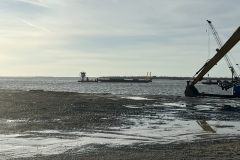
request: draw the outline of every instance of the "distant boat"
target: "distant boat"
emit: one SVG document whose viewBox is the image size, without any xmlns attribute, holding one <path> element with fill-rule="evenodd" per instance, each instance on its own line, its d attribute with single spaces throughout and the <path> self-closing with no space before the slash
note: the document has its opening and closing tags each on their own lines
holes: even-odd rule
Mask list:
<svg viewBox="0 0 240 160">
<path fill-rule="evenodd" d="M 88 77 L 86 77 L 86 72 L 80 72 L 80 78 L 81 76 L 80 80 L 77 81 L 80 82 L 85 82 L 83 83 L 88 82 L 98 82 L 98 78 L 93 79 L 95 80 L 90 79 L 90 81 Z"/>
</svg>

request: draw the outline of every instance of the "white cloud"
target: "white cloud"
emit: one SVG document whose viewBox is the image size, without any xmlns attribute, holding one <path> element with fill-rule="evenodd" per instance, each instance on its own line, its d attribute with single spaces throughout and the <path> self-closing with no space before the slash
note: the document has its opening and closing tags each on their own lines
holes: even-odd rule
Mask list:
<svg viewBox="0 0 240 160">
<path fill-rule="evenodd" d="M 50 7 L 43 2 L 47 2 L 48 1 L 38 0 L 17 0 L 19 1 L 32 4 L 35 5 L 46 7 Z"/>
<path fill-rule="evenodd" d="M 45 28 L 37 26 L 26 21 L 22 20 L 23 22 L 31 26 L 44 30 L 52 33 L 51 31 Z"/>
</svg>

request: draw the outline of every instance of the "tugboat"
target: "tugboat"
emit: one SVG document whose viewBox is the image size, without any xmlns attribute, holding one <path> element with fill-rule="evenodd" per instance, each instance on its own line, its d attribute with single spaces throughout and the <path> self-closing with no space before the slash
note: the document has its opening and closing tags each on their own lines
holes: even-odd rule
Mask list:
<svg viewBox="0 0 240 160">
<path fill-rule="evenodd" d="M 90 81 L 88 77 L 86 77 L 86 72 L 80 72 L 80 74 L 79 74 L 81 78 L 80 79 L 78 82 L 98 82 L 98 78 L 93 79 L 95 80 L 90 79 Z"/>
</svg>

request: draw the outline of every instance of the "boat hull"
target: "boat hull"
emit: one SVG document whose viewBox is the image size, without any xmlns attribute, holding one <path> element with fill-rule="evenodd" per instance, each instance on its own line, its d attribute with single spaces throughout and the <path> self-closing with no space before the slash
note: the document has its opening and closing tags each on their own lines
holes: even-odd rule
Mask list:
<svg viewBox="0 0 240 160">
<path fill-rule="evenodd" d="M 99 80 L 99 82 L 104 82 L 119 83 L 148 83 L 153 81 L 149 80 L 127 80 L 121 79 L 118 79 L 114 80 Z"/>
<path fill-rule="evenodd" d="M 99 81 L 79 81 L 81 80 L 77 81 L 77 82 L 86 83 L 90 83 L 97 82 Z"/>
<path fill-rule="evenodd" d="M 213 85 L 217 85 L 219 83 L 217 82 L 202 82 L 202 84 Z"/>
</svg>

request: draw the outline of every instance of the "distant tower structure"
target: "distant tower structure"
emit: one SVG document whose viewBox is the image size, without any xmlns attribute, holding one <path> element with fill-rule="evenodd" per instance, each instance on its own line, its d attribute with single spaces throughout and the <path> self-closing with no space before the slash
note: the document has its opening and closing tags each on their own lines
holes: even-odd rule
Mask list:
<svg viewBox="0 0 240 160">
<path fill-rule="evenodd" d="M 81 78 L 81 81 L 85 81 L 86 77 L 86 72 L 80 72 L 81 76 L 80 74 Z"/>
<path fill-rule="evenodd" d="M 151 80 L 151 72 L 147 73 L 149 72 L 147 72 L 146 80 Z"/>
</svg>

